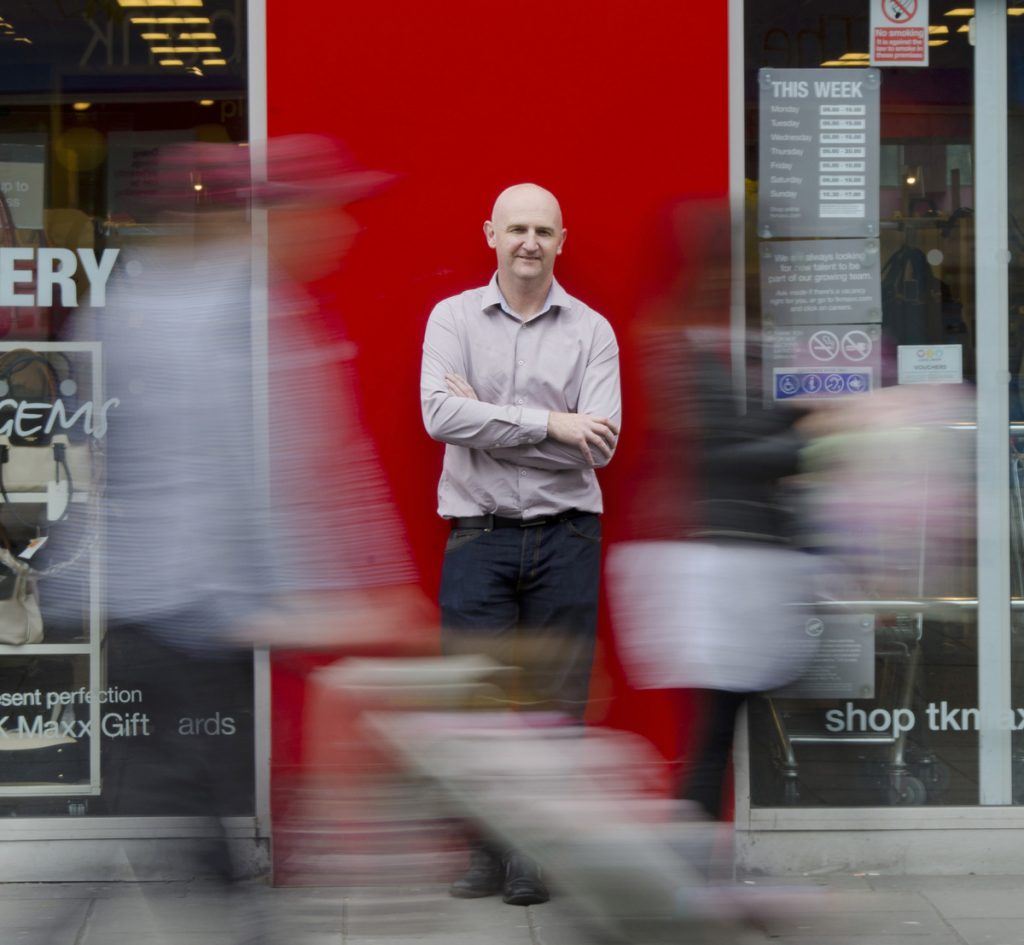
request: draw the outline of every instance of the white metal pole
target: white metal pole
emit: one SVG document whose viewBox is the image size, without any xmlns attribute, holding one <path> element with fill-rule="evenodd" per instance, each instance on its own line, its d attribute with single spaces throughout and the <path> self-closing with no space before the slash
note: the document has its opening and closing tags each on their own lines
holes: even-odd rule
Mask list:
<svg viewBox="0 0 1024 945">
<path fill-rule="evenodd" d="M 1003 805 L 1012 803 L 1011 732 L 997 722 L 1011 708 L 1010 597 L 1010 505 L 1009 484 L 1008 257 L 1007 33 L 1005 0 L 978 0 L 974 19 L 975 159 L 975 172 L 976 280 L 977 468 L 977 529 L 979 741 L 979 804 Z"/>
<path fill-rule="evenodd" d="M 268 323 L 269 308 L 266 211 L 261 208 L 252 212 L 251 348 L 252 362 L 255 452 L 258 466 L 255 472 L 262 487 L 263 500 L 269 507 L 270 471 L 268 374 L 269 356 Z M 253 178 L 258 181 L 266 178 L 265 144 L 268 136 L 267 103 L 266 0 L 248 0 L 248 94 L 249 138 Z M 255 809 L 257 820 L 257 837 L 270 837 L 270 734 L 271 720 L 269 651 L 259 648 L 254 654 L 254 713 Z"/>
</svg>

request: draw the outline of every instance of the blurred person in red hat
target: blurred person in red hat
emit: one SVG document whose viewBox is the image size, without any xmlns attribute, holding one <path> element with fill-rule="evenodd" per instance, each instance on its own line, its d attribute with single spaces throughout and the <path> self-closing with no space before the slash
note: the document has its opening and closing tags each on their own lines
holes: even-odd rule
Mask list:
<svg viewBox="0 0 1024 945">
<path fill-rule="evenodd" d="M 222 817 L 252 812 L 253 771 L 227 772 L 222 740 L 180 737 L 178 720 L 222 715 L 238 720 L 238 737 L 252 736 L 252 645 L 358 650 L 420 649 L 415 631 L 429 624 L 432 610 L 419 592 L 408 544 L 360 410 L 350 341 L 330 333 L 302 285 L 335 267 L 358 231 L 345 206 L 384 187 L 391 175 L 359 169 L 338 141 L 305 135 L 272 140 L 264 147 L 191 142 L 160 148 L 140 170 L 133 192 L 138 207 L 163 235 L 122 254 L 110 283 L 107 304 L 75 319 L 71 333 L 76 340 L 101 341 L 107 395 L 120 401 L 109 417 L 105 490 L 108 656 L 122 686 L 142 690 L 152 723 L 151 735 L 133 749 L 118 812 Z M 270 209 L 268 326 L 253 308 L 254 207 Z M 237 873 L 224 836 L 204 850 L 211 873 L 227 881 Z M 241 941 L 261 941 L 267 930 L 252 927 Z M 252 162 L 268 172 L 253 178 Z"/>
</svg>

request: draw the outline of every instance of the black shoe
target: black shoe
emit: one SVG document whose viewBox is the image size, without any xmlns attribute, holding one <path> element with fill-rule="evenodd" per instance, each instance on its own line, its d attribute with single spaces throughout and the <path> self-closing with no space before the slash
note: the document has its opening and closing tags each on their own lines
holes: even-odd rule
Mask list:
<svg viewBox="0 0 1024 945">
<path fill-rule="evenodd" d="M 481 898 L 497 894 L 503 888 L 504 874 L 501 855 L 489 846 L 477 846 L 472 851 L 469 866 L 464 875 L 452 882 L 449 888 L 449 895 L 458 898 Z"/>
<path fill-rule="evenodd" d="M 505 860 L 505 876 L 503 892 L 503 900 L 506 904 L 528 906 L 547 902 L 550 897 L 547 888 L 542 879 L 539 867 L 529 858 L 517 853 L 509 853 Z"/>
</svg>

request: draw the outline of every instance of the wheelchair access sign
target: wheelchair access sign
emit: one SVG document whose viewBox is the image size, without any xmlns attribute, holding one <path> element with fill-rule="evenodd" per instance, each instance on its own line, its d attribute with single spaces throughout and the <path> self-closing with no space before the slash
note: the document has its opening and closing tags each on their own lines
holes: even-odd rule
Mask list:
<svg viewBox="0 0 1024 945">
<path fill-rule="evenodd" d="M 872 389 L 872 369 L 868 367 L 857 367 L 834 366 L 830 368 L 773 368 L 773 396 L 775 401 L 785 401 L 797 398 L 812 399 L 825 399 L 867 392 Z"/>
<path fill-rule="evenodd" d="M 827 399 L 868 392 L 872 389 L 881 369 L 881 330 L 879 324 L 842 324 L 777 326 L 765 333 L 764 356 L 765 371 L 764 376 L 765 391 L 770 390 L 772 399 L 776 401 L 804 398 Z"/>
</svg>

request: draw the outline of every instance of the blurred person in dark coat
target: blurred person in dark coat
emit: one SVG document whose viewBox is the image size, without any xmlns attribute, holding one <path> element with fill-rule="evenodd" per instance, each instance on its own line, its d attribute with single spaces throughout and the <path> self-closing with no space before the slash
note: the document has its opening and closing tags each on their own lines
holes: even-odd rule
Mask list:
<svg viewBox="0 0 1024 945">
<path fill-rule="evenodd" d="M 698 717 L 691 741 L 696 745 L 685 765 L 678 792 L 714 818 L 721 815 L 723 779 L 731 750 L 737 713 L 747 695 L 798 676 L 804 665 L 796 621 L 786 603 L 805 599 L 805 557 L 794 550 L 794 528 L 783 481 L 798 471 L 803 438 L 797 426 L 804 409 L 765 402 L 756 337 L 742 326 L 730 326 L 731 219 L 725 198 L 687 201 L 672 208 L 670 246 L 678 254 L 669 289 L 654 302 L 639 323 L 639 348 L 645 371 L 645 430 L 634 503 L 627 516 L 630 540 L 612 549 L 609 565 L 613 611 L 620 649 L 631 680 L 642 688 L 696 689 Z"/>
<path fill-rule="evenodd" d="M 688 538 L 732 549 L 793 549 L 798 534 L 782 481 L 799 473 L 803 437 L 797 425 L 804 411 L 785 405 L 766 406 L 762 401 L 760 387 L 749 391 L 745 408 L 735 389 L 728 364 L 720 360 L 728 349 L 725 345 L 695 343 L 690 353 L 687 385 L 700 439 L 697 447 L 694 520 Z M 696 739 L 697 748 L 683 772 L 680 795 L 695 802 L 713 818 L 721 818 L 723 781 L 733 743 L 737 714 L 750 691 L 739 676 L 734 686 L 705 688 L 703 694 L 704 718 Z M 761 556 L 760 578 L 798 586 L 802 570 L 788 566 L 789 556 Z M 748 582 L 742 570 L 722 577 L 732 585 L 731 594 L 756 596 L 758 585 Z M 791 674 L 795 678 L 804 667 L 798 653 L 782 648 L 775 658 L 792 659 Z M 762 607 L 757 600 L 749 601 L 749 619 L 757 621 Z M 771 621 L 770 603 L 761 619 Z M 734 628 L 739 639 L 742 628 Z"/>
</svg>

